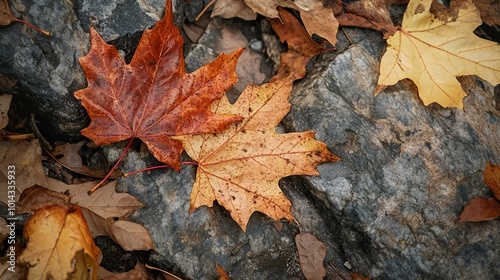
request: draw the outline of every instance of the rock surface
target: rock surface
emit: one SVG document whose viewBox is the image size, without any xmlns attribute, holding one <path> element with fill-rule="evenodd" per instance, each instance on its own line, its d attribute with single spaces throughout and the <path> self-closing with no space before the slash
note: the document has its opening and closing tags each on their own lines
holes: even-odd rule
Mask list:
<svg viewBox="0 0 500 280">
<path fill-rule="evenodd" d="M 321 177 L 305 177 L 313 197 L 321 206 L 334 234 L 325 236 L 319 235 L 319 239 L 335 240 L 341 250 L 343 259 L 353 265 L 355 270 L 371 277 L 383 279 L 494 279 L 500 275 L 499 221 L 471 224 L 457 224 L 458 216 L 468 201 L 477 196 L 491 196 L 481 176 L 487 161 L 500 164 L 500 111 L 496 109 L 492 86 L 475 77 L 461 77 L 461 82 L 468 95 L 465 99 L 465 111 L 446 109 L 433 105 L 426 108 L 418 98 L 415 87 L 409 80 L 389 88 L 374 98 L 380 58 L 385 48 L 384 44 L 372 31 L 347 30 L 355 44 L 338 54 L 328 53 L 317 59 L 307 76 L 294 87 L 291 96 L 292 109 L 285 121 L 285 128 L 289 131 L 315 130 L 318 138 L 326 143 L 334 153 L 343 159 L 338 163 L 319 166 Z M 304 229 L 313 232 L 319 227 L 313 222 L 306 222 L 300 213 L 294 212 Z"/>
<path fill-rule="evenodd" d="M 340 277 L 328 266 L 331 262 L 346 278 L 348 274 L 343 264 L 373 279 L 418 279 L 422 278 L 495 279 L 500 273 L 497 263 L 500 259 L 498 220 L 474 224 L 457 224 L 458 216 L 468 201 L 477 196 L 491 196 L 481 176 L 486 162 L 500 163 L 500 146 L 497 139 L 500 134 L 500 112 L 496 109 L 493 87 L 475 77 L 459 78 L 469 95 L 465 100 L 465 111 L 434 106 L 423 106 L 412 83 L 405 81 L 387 89 L 378 96 L 374 96 L 380 58 L 386 45 L 377 31 L 346 29 L 355 44 L 347 48 L 347 40 L 339 42 L 339 52 L 323 54 L 312 63 L 307 76 L 296 84 L 291 95 L 292 109 L 283 124 L 287 131 L 313 130 L 342 160 L 335 164 L 320 165 L 321 177 L 293 177 L 282 179 L 281 186 L 293 204 L 292 210 L 303 231 L 314 234 L 326 245 L 327 280 Z M 298 225 L 285 223 L 279 232 L 271 219 L 255 213 L 245 235 L 221 207 L 197 209 L 189 215 L 189 194 L 195 175 L 195 167 L 187 166 L 178 173 L 171 171 L 157 171 L 120 181 L 121 190 L 130 192 L 149 206 L 133 217 L 148 228 L 158 247 L 151 260 L 190 279 L 212 279 L 217 277 L 215 263 L 220 264 L 234 279 L 289 279 L 302 277 L 293 238 L 299 231 Z M 155 163 L 147 154 L 131 153 L 123 166 L 124 171 L 137 169 Z"/>
</svg>

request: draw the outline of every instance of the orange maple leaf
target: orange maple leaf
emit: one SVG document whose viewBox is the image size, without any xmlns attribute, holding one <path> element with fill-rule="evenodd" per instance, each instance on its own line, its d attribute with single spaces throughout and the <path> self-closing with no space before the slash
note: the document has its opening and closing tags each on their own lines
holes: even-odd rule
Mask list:
<svg viewBox="0 0 500 280">
<path fill-rule="evenodd" d="M 235 67 L 242 50 L 237 50 L 228 55 L 222 54 L 213 62 L 188 75 L 185 71 L 183 53 L 183 40 L 177 28 L 173 23 L 171 4 L 169 0 L 165 16 L 155 27 L 144 32 L 130 64 L 125 63 L 114 46 L 108 45 L 92 27 L 90 31 L 92 44 L 89 53 L 79 59 L 88 81 L 88 87 L 74 93 L 75 97 L 82 100 L 82 104 L 87 110 L 92 120 L 89 126 L 82 130 L 82 134 L 91 139 L 98 145 L 108 144 L 131 138 L 140 138 L 158 160 L 179 171 L 180 167 L 179 155 L 182 151 L 182 144 L 169 136 L 221 132 L 231 124 L 241 119 L 239 116 L 214 114 L 209 110 L 212 102 L 221 98 L 224 94 L 237 80 Z"/>
<path fill-rule="evenodd" d="M 196 179 L 191 195 L 190 211 L 203 205 L 212 207 L 214 199 L 229 211 L 233 219 L 245 230 L 251 214 L 257 210 L 276 220 L 283 218 L 292 220 L 291 203 L 279 188 L 278 183 L 280 178 L 292 175 L 319 175 L 316 166 L 321 163 L 338 161 L 338 157 L 328 151 L 325 144 L 316 140 L 312 131 L 297 133 L 277 134 L 274 129 L 290 109 L 288 98 L 292 85 L 292 78 L 271 81 L 261 86 L 249 85 L 241 95 L 235 104 L 231 106 L 226 97 L 213 104 L 214 112 L 222 114 L 235 114 L 245 118 L 239 123 L 231 125 L 229 129 L 219 134 L 209 134 L 175 137 L 181 140 L 186 151 L 198 164 Z"/>
</svg>

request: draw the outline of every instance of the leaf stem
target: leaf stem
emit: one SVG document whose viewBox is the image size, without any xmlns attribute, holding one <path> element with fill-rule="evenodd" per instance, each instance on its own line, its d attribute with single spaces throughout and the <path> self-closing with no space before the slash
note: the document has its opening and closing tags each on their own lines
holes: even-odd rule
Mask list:
<svg viewBox="0 0 500 280">
<path fill-rule="evenodd" d="M 158 165 L 160 166 L 155 166 L 142 169 L 136 170 L 122 174 L 124 178 L 129 176 L 132 175 L 143 172 L 156 169 L 168 168 L 171 166 L 167 165 Z M 198 165 L 198 163 L 196 162 L 181 162 L 181 164 L 190 165 Z"/>
<path fill-rule="evenodd" d="M 87 193 L 89 196 L 101 187 L 107 180 L 111 175 L 115 169 L 116 169 L 131 146 L 135 138 L 133 137 L 132 137 L 129 142 L 125 149 L 122 153 L 120 157 L 117 161 L 113 167 L 103 179 L 96 185 L 90 190 Z"/>
<path fill-rule="evenodd" d="M 48 31 L 42 29 L 28 22 L 17 18 L 14 18 L 11 20 L 19 22 L 28 26 L 49 37 L 53 36 L 52 35 L 52 33 Z"/>
</svg>

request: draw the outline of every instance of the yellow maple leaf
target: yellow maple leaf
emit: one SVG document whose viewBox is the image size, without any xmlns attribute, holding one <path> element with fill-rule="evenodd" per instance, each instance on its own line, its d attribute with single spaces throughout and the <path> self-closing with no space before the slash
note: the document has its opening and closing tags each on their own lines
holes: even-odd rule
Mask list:
<svg viewBox="0 0 500 280">
<path fill-rule="evenodd" d="M 79 274 L 76 278 L 83 279 L 96 279 L 96 273 L 98 266 L 95 260 L 101 251 L 95 245 L 82 213 L 78 206 L 73 206 L 68 209 L 59 206 L 51 205 L 42 208 L 36 211 L 34 215 L 26 222 L 24 230 L 24 235 L 28 242 L 27 246 L 20 256 L 19 261 L 26 264 L 30 267 L 28 274 L 28 279 L 64 279 L 75 278 L 74 273 Z M 81 266 L 82 261 L 86 264 L 83 270 Z"/>
<path fill-rule="evenodd" d="M 477 75 L 493 85 L 500 83 L 500 45 L 494 42 L 482 39 L 473 34 L 474 29 L 482 23 L 478 10 L 471 0 L 455 1 L 459 12 L 453 15 L 449 14 L 446 21 L 439 19 L 429 11 L 432 0 L 411 0 L 404 15 L 401 30 L 397 32 L 387 40 L 388 48 L 381 61 L 380 74 L 376 95 L 387 86 L 395 84 L 402 79 L 409 78 L 417 85 L 420 97 L 426 106 L 434 101 L 444 107 L 452 107 L 463 108 L 463 97 L 466 95 L 456 77 L 463 75 Z"/>
<path fill-rule="evenodd" d="M 297 133 L 277 134 L 275 128 L 291 107 L 287 100 L 292 86 L 292 79 L 287 78 L 259 86 L 251 84 L 244 91 L 233 106 L 226 99 L 213 103 L 213 110 L 218 114 L 234 114 L 244 117 L 243 121 L 233 125 L 227 130 L 219 134 L 210 134 L 175 137 L 182 142 L 186 152 L 198 163 L 198 168 L 196 178 L 191 195 L 190 211 L 204 205 L 212 207 L 214 199 L 229 211 L 233 219 L 245 230 L 251 214 L 256 211 L 263 213 L 276 220 L 283 218 L 292 220 L 291 203 L 279 188 L 278 183 L 280 178 L 292 175 L 319 175 L 316 166 L 321 163 L 338 161 L 338 157 L 328 151 L 325 144 L 316 140 L 312 131 Z"/>
</svg>

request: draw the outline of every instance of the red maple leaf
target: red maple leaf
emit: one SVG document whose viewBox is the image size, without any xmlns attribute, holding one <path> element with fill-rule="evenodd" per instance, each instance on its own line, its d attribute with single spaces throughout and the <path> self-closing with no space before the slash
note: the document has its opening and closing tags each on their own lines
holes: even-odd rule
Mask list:
<svg viewBox="0 0 500 280">
<path fill-rule="evenodd" d="M 79 59 L 88 81 L 88 87 L 74 93 L 75 97 L 81 100 L 91 119 L 90 126 L 82 130 L 82 134 L 91 139 L 99 146 L 131 138 L 138 138 L 142 140 L 157 159 L 177 170 L 180 168 L 179 156 L 183 149 L 180 142 L 169 137 L 176 135 L 188 135 L 206 133 L 218 133 L 228 128 L 230 124 L 243 119 L 239 116 L 214 114 L 209 110 L 212 102 L 220 99 L 237 80 L 235 67 L 242 50 L 237 50 L 228 55 L 222 54 L 211 63 L 190 74 L 185 72 L 183 53 L 183 40 L 177 28 L 173 23 L 173 17 L 170 0 L 168 0 L 165 17 L 153 28 L 145 31 L 129 65 L 122 59 L 114 46 L 108 45 L 92 27 L 90 31 L 91 49 L 87 55 Z"/>
</svg>

